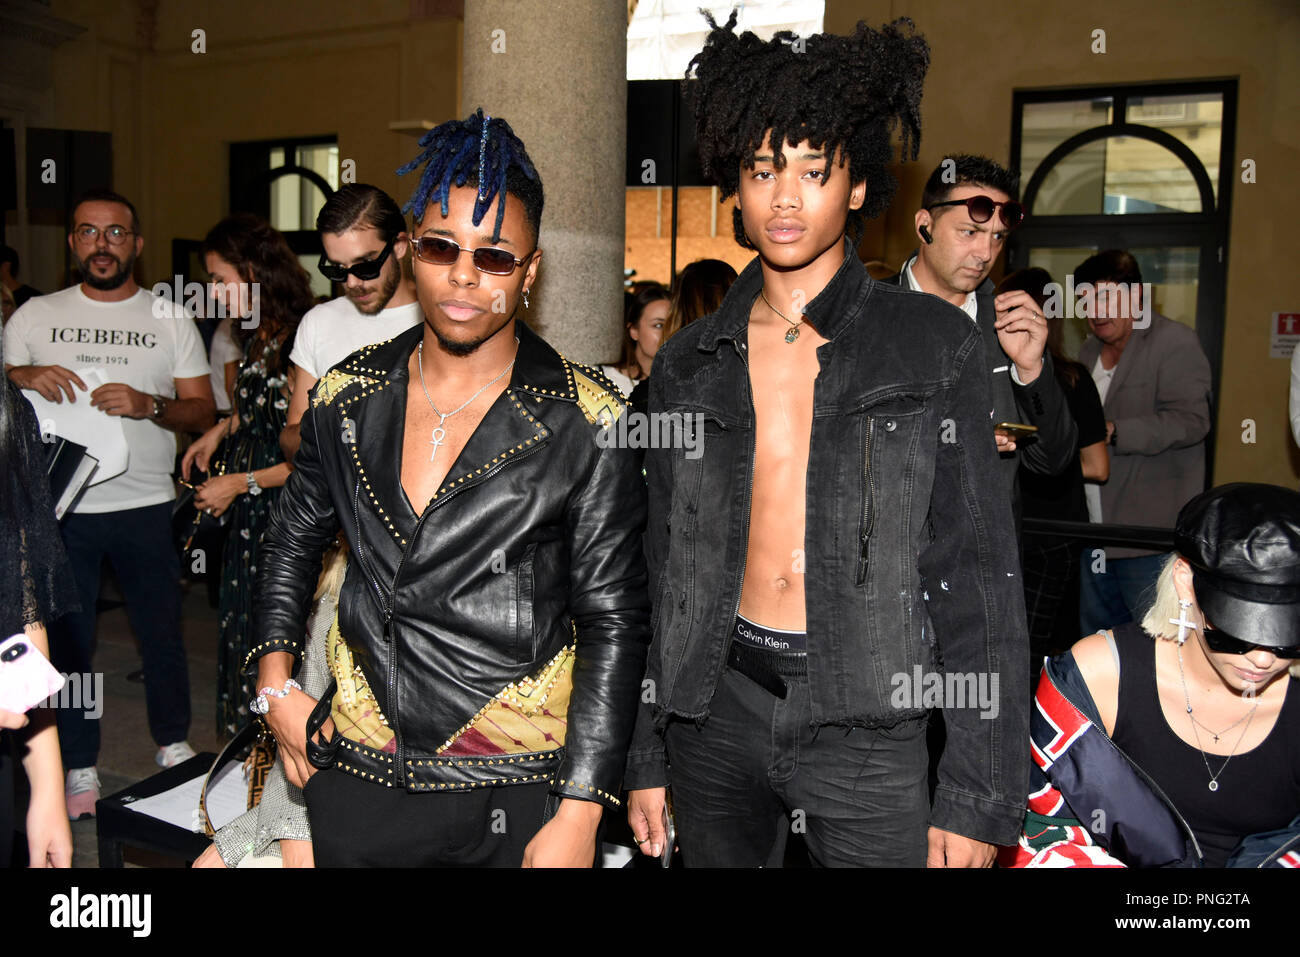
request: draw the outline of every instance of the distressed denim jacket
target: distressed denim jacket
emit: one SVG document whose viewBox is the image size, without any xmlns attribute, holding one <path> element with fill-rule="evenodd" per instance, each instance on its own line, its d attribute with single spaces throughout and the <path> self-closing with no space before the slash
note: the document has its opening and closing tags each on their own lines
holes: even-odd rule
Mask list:
<svg viewBox="0 0 1300 957">
<path fill-rule="evenodd" d="M 1023 757 L 1028 734 L 1027 639 L 1019 559 L 1011 506 L 995 447 L 988 371 L 980 332 L 961 310 L 937 298 L 873 281 L 846 242 L 844 262 L 830 283 L 805 309 L 806 318 L 828 342 L 819 348 L 807 482 L 804 553 L 809 688 L 814 725 L 885 727 L 927 716 L 929 706 L 943 705 L 947 735 L 931 817 L 932 826 L 990 843 L 1014 843 L 1023 819 L 1028 767 Z M 686 327 L 659 350 L 650 384 L 650 413 L 683 413 L 703 426 L 702 448 L 650 448 L 645 459 L 650 503 L 646 548 L 652 586 L 653 640 L 625 782 L 628 788 L 658 787 L 670 781 L 661 730 L 673 718 L 704 722 L 725 660 L 746 563 L 755 424 L 747 355 L 748 314 L 763 279 L 756 259 L 733 285 L 718 312 Z M 976 686 L 993 692 L 991 701 L 969 693 Z"/>
</svg>

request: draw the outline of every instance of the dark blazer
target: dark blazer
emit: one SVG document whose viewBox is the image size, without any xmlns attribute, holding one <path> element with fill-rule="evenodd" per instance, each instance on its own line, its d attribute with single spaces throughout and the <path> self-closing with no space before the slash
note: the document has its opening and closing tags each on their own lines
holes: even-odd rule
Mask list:
<svg viewBox="0 0 1300 957">
<path fill-rule="evenodd" d="M 1210 428 L 1211 369 L 1194 330 L 1154 312 L 1146 329 L 1135 328 L 1117 364 L 1104 403 L 1106 418 L 1116 423 L 1116 442 L 1113 446 L 1109 481 L 1101 486 L 1102 520 L 1111 523 L 1172 527 L 1182 505 L 1205 489 L 1205 438 Z M 1100 353 L 1101 342 L 1091 335 L 1081 347 L 1079 359 L 1091 373 Z M 1107 557 L 1121 558 L 1152 554 L 1142 549 L 1106 548 Z"/>
<path fill-rule="evenodd" d="M 1003 480 L 1018 517 L 1019 507 L 1018 468 L 1021 463 L 1030 471 L 1047 475 L 1058 474 L 1071 464 L 1077 451 L 1077 428 L 1054 372 L 1050 354 L 1045 353 L 1042 371 L 1028 386 L 1017 385 L 1011 377 L 1013 364 L 1002 348 L 995 327 L 994 284 L 986 279 L 977 291 L 977 323 L 983 339 L 989 370 L 994 412 L 989 428 L 991 442 L 993 423 L 1004 421 L 1015 421 L 1037 426 L 1039 430 L 1032 439 L 1017 443 L 1017 453 L 1001 455 Z M 882 281 L 907 288 L 905 275 L 901 272 Z"/>
</svg>

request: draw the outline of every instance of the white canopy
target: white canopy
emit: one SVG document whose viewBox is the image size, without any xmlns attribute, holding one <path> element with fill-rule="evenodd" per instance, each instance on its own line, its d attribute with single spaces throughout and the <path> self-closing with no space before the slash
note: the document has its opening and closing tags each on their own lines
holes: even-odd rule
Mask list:
<svg viewBox="0 0 1300 957">
<path fill-rule="evenodd" d="M 801 36 L 819 33 L 823 30 L 824 0 L 675 0 L 640 0 L 628 28 L 627 41 L 627 80 L 682 79 L 691 59 L 703 46 L 709 28 L 699 9 L 708 9 L 719 23 L 725 22 L 734 6 L 740 8 L 737 30 L 748 30 L 767 40 L 781 30 L 789 30 Z"/>
</svg>

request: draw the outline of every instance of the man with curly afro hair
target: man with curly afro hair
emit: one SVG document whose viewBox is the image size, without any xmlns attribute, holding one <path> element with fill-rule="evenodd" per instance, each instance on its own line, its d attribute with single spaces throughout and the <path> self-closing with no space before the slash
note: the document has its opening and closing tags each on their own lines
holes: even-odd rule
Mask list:
<svg viewBox="0 0 1300 957">
<path fill-rule="evenodd" d="M 660 349 L 650 381 L 649 414 L 697 423 L 702 432 L 687 448 L 651 448 L 645 460 L 650 502 L 646 539 L 655 630 L 626 777 L 630 826 L 643 854 L 661 855 L 675 843 L 688 866 L 758 866 L 778 860 L 788 818 L 802 832 L 814 864 L 844 866 L 988 866 L 996 845 L 1014 842 L 1025 813 L 1028 655 L 1011 504 L 1001 489 L 983 342 L 963 312 L 940 299 L 872 281 L 854 252 L 865 222 L 883 211 L 895 186 L 886 169 L 894 131 L 900 129 L 904 155 L 916 153 L 928 46 L 905 19 L 876 30 L 860 23 L 850 36 L 777 34 L 771 41 L 735 32 L 736 14 L 713 28 L 687 74 L 702 162 L 725 196 L 737 196 L 736 241 L 758 252 L 715 313 L 683 329 Z M 932 808 L 927 785 L 926 722 L 936 706 L 947 715 L 949 745 L 939 761 Z M 666 830 L 666 786 L 671 787 L 677 841 Z"/>
</svg>

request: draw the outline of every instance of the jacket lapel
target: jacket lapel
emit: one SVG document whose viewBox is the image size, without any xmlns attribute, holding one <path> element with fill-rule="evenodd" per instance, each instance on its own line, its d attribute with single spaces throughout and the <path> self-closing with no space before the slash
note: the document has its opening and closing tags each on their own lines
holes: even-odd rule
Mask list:
<svg viewBox="0 0 1300 957">
<path fill-rule="evenodd" d="M 546 398 L 576 400 L 574 381 L 569 363 L 520 321 L 515 323 L 519 344 L 509 386 L 491 406 L 452 465 L 442 485 L 430 500 L 430 507 L 457 490 L 481 483 L 514 458 L 529 454 L 548 440 L 551 432 L 541 417 Z"/>
</svg>

